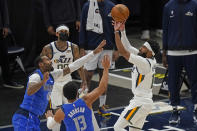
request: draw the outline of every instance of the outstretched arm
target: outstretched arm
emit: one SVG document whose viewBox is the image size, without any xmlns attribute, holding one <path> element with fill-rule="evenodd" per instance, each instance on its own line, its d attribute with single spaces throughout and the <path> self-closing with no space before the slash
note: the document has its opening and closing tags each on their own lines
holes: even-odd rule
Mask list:
<svg viewBox="0 0 197 131">
<path fill-rule="evenodd" d="M 114 24 L 115 38 L 116 45 L 118 49 L 119 53 L 123 55 L 123 58 L 124 56 L 126 60 L 129 60 L 130 55 L 129 51 L 127 51 L 124 47 L 120 38 L 119 31 L 122 23 L 118 22 L 120 23 L 115 22 Z"/>
<path fill-rule="evenodd" d="M 129 52 L 136 55 L 137 53 L 138 55 L 139 50 L 132 46 L 131 45 L 126 35 L 126 33 L 125 28 L 122 32 L 121 30 L 121 41 L 125 49 Z M 125 26 L 124 24 L 123 26 Z"/>
<path fill-rule="evenodd" d="M 67 66 L 69 67 L 64 68 L 63 71 L 63 75 L 66 75 L 72 72 L 73 72 L 81 67 L 88 61 L 94 57 L 94 55 L 100 53 L 103 49 L 104 45 L 105 47 L 106 42 L 107 41 L 103 40 L 96 49 L 84 56 L 78 59 L 72 63 Z"/>
<path fill-rule="evenodd" d="M 86 81 L 85 75 L 83 67 L 82 67 L 78 69 L 78 72 L 82 81 L 81 87 L 83 88 L 84 87 L 85 88 L 87 86 Z M 77 45 L 73 44 L 73 49 L 74 57 L 74 61 L 80 58 L 79 51 L 79 49 Z"/>
<path fill-rule="evenodd" d="M 102 61 L 102 64 L 103 68 L 104 68 L 102 77 L 98 87 L 91 92 L 84 96 L 83 98 L 89 108 L 92 108 L 93 101 L 94 103 L 98 98 L 98 97 L 104 93 L 107 88 L 108 80 L 108 70 L 110 66 L 110 60 L 109 56 L 106 55 L 106 57 L 105 55 Z"/>
</svg>

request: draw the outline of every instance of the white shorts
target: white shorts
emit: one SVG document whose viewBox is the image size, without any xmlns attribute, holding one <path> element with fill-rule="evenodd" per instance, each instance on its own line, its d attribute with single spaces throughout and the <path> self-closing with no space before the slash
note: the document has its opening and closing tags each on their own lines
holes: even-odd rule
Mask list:
<svg viewBox="0 0 197 131">
<path fill-rule="evenodd" d="M 109 55 L 111 61 L 110 64 L 112 63 L 112 58 L 113 50 L 104 50 L 100 53 L 95 55 L 93 59 L 89 60 L 88 62 L 84 64 L 84 68 L 89 71 L 92 71 L 98 69 L 96 68 L 103 69 L 102 64 L 102 60 L 104 56 L 105 55 Z M 88 53 L 92 51 L 93 50 L 87 50 L 86 53 Z"/>
<path fill-rule="evenodd" d="M 53 89 L 51 93 L 51 99 L 52 109 L 56 109 L 63 104 L 64 104 L 68 103 L 67 99 L 64 97 L 63 92 L 63 86 L 67 83 L 73 80 L 71 79 L 68 80 L 68 78 L 66 81 L 60 82 L 55 82 L 53 88 Z"/>
<path fill-rule="evenodd" d="M 146 118 L 152 110 L 153 105 L 153 101 L 152 103 L 147 103 L 141 102 L 137 100 L 133 99 L 134 100 L 131 100 L 129 105 L 126 107 L 125 108 L 122 112 L 119 118 L 116 123 L 117 126 L 124 128 L 127 126 L 130 126 L 136 128 L 142 129 L 143 126 Z"/>
</svg>

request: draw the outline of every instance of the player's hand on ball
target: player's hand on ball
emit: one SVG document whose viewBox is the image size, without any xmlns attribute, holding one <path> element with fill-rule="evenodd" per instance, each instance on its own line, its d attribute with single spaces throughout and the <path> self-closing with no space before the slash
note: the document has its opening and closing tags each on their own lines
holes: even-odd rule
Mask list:
<svg viewBox="0 0 197 131">
<path fill-rule="evenodd" d="M 99 45 L 93 52 L 95 54 L 99 53 L 104 50 L 103 49 L 103 48 L 106 44 L 106 40 L 103 40 Z"/>
<path fill-rule="evenodd" d="M 112 21 L 112 25 L 114 26 L 114 31 L 123 31 L 125 28 L 125 22 L 120 22 Z"/>
<path fill-rule="evenodd" d="M 110 57 L 107 55 L 106 54 L 103 58 L 102 63 L 103 68 L 105 69 L 109 69 L 110 67 Z"/>
</svg>

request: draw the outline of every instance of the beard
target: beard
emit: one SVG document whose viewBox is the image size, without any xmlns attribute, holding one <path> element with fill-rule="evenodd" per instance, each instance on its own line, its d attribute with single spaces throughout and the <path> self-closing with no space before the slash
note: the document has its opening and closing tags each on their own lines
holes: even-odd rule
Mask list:
<svg viewBox="0 0 197 131">
<path fill-rule="evenodd" d="M 46 72 L 52 72 L 54 69 L 52 65 L 45 65 L 45 68 Z"/>
<path fill-rule="evenodd" d="M 146 53 L 140 53 L 139 51 L 138 55 L 144 58 L 146 58 Z"/>
<path fill-rule="evenodd" d="M 51 65 L 50 71 L 49 72 L 55 71 L 54 70 L 54 69 Z"/>
</svg>

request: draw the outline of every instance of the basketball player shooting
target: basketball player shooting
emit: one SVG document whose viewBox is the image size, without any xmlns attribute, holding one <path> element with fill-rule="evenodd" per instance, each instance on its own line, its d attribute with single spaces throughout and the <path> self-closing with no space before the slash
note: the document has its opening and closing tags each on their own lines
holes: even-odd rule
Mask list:
<svg viewBox="0 0 197 131">
<path fill-rule="evenodd" d="M 153 41 L 149 41 L 145 42 L 139 50 L 131 46 L 131 45 L 126 36 L 125 29 L 125 23 L 123 22 L 114 22 L 115 38 L 116 43 L 119 53 L 129 62 L 135 65 L 134 66 L 132 73 L 132 91 L 134 95 L 133 99 L 131 101 L 130 99 L 130 104 L 124 109 L 116 123 L 115 122 L 114 129 L 116 131 L 126 131 L 125 127 L 129 126 L 129 130 L 132 131 L 140 131 L 142 128 L 144 124 L 146 118 L 149 113 L 151 112 L 153 104 L 152 95 L 152 85 L 154 70 L 154 66 L 156 65 L 156 61 L 154 57 L 158 52 L 159 50 L 159 44 Z M 120 40 L 119 30 L 121 33 L 121 38 Z"/>
</svg>

